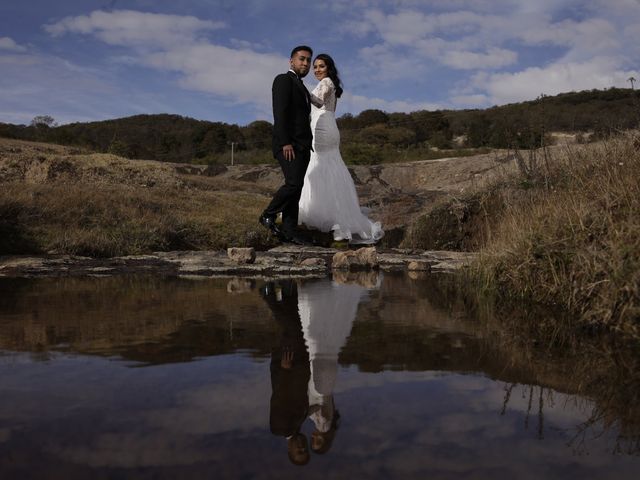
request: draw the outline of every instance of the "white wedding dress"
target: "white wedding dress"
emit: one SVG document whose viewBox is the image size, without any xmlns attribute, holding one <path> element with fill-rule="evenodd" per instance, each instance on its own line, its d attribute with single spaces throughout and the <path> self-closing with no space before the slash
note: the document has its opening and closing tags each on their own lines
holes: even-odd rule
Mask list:
<svg viewBox="0 0 640 480">
<path fill-rule="evenodd" d="M 380 223 L 371 221 L 361 209 L 353 180 L 343 161 L 339 150 L 340 136 L 335 118 L 336 100 L 334 84 L 329 77 L 323 78 L 311 93 L 312 108 L 311 117 L 311 126 L 313 134 L 313 148 L 305 178 L 299 205 L 299 223 L 326 232 L 333 231 L 334 241 L 346 240 L 354 244 L 373 244 L 385 235 Z"/>
</svg>

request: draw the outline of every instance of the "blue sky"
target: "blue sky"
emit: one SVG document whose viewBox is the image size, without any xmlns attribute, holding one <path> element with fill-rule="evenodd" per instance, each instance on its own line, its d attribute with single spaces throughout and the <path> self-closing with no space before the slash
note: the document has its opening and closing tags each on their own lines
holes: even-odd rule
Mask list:
<svg viewBox="0 0 640 480">
<path fill-rule="evenodd" d="M 255 120 L 271 120 L 270 91 L 273 76 L 287 70 L 289 49 L 301 42 L 335 57 L 346 91 L 338 107 L 338 115 L 375 108 L 391 112 L 443 109 L 480 108 L 532 99 L 540 95 L 596 88 L 630 87 L 629 77 L 640 79 L 640 0 L 319 0 L 313 1 L 249 0 L 1 0 L 0 9 L 0 122 L 27 123 L 36 115 L 50 114 L 60 123 L 91 121 L 150 113 L 173 113 L 200 119 L 245 125 Z M 304 81 L 311 88 L 316 82 L 311 74 Z"/>
</svg>

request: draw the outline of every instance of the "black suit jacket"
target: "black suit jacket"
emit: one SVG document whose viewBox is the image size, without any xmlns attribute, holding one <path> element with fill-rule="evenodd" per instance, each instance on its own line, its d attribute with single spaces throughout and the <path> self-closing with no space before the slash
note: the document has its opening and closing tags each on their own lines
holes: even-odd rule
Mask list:
<svg viewBox="0 0 640 480">
<path fill-rule="evenodd" d="M 272 88 L 272 100 L 274 121 L 272 146 L 274 156 L 281 151 L 283 146 L 290 144 L 299 150 L 310 150 L 312 143 L 312 133 L 310 125 L 310 118 L 311 106 L 309 93 L 304 85 L 299 81 L 294 73 L 290 71 L 275 77 Z"/>
</svg>

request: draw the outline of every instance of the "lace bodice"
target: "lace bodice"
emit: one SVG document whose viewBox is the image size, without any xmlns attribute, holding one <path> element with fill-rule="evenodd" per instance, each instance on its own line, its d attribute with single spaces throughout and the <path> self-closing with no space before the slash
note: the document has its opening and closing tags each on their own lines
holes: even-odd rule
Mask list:
<svg viewBox="0 0 640 480">
<path fill-rule="evenodd" d="M 321 110 L 335 112 L 336 108 L 336 104 L 335 87 L 332 81 L 329 77 L 324 77 L 317 85 L 310 94 L 312 104 Z"/>
</svg>

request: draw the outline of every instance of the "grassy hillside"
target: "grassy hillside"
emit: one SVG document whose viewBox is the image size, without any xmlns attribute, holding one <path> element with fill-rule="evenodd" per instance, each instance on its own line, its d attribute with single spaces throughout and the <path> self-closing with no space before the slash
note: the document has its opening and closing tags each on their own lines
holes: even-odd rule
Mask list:
<svg viewBox="0 0 640 480">
<path fill-rule="evenodd" d="M 637 91 L 613 88 L 606 90 L 595 90 L 540 97 L 536 100 L 479 110 L 416 111 L 411 113 L 390 113 L 377 110 L 366 110 L 355 116 L 346 113 L 338 119 L 342 140 L 341 149 L 345 161 L 350 164 L 374 164 L 470 154 L 460 149 L 497 148 L 534 148 L 550 142 L 549 131 L 581 132 L 584 138 L 602 138 L 618 130 L 638 127 L 640 120 L 640 98 Z M 44 116 L 35 119 L 31 126 L 0 124 L 0 137 L 47 142 L 80 147 L 130 158 L 177 162 L 211 164 L 231 162 L 232 148 L 235 163 L 256 164 L 273 162 L 271 151 L 271 124 L 266 121 L 257 121 L 245 126 L 198 120 L 177 115 L 141 115 L 105 121 L 55 126 L 54 119 Z M 440 152 L 455 148 L 458 152 Z"/>
<path fill-rule="evenodd" d="M 90 153 L 58 146 L 4 140 L 0 146 L 0 253 L 67 253 L 91 256 L 112 256 L 144 253 L 161 250 L 204 249 L 225 249 L 228 245 L 264 247 L 274 245 L 266 230 L 257 224 L 257 219 L 270 193 L 254 184 L 215 177 L 203 177 L 178 174 L 173 165 L 147 161 L 132 161 L 109 154 Z"/>
<path fill-rule="evenodd" d="M 520 153 L 518 174 L 504 176 L 487 187 L 444 204 L 415 223 L 405 241 L 406 246 L 432 248 L 434 241 L 446 242 L 448 238 L 439 238 L 434 232 L 451 230 L 466 233 L 458 243 L 448 247 L 478 247 L 482 255 L 471 273 L 484 293 L 514 302 L 531 301 L 561 308 L 570 313 L 565 318 L 569 327 L 608 327 L 640 338 L 640 132 L 630 131 L 595 144 L 556 150 L 554 154 L 544 150 Z M 560 326 L 548 325 L 552 330 Z"/>
</svg>

